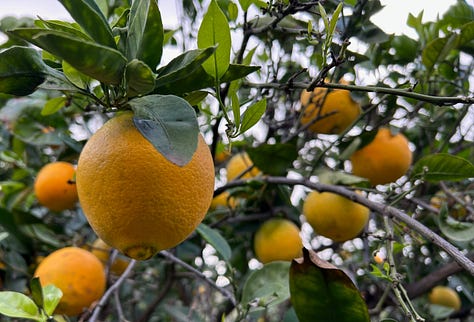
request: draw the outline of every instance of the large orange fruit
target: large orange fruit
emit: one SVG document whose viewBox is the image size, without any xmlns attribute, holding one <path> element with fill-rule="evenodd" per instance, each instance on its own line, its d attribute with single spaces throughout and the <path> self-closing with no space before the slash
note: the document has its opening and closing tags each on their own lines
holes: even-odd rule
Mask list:
<svg viewBox="0 0 474 322">
<path fill-rule="evenodd" d="M 134 259 L 143 260 L 150 258 L 158 252 L 175 246 L 187 238 L 203 219 L 209 208 L 213 196 L 214 184 L 214 166 L 210 151 L 202 136 L 199 135 L 197 148 L 190 162 L 181 168 L 164 157 L 137 129 L 132 120 L 133 114 L 128 112 L 111 119 L 90 138 L 80 155 L 76 177 L 79 199 L 84 212 L 90 224 L 99 237 L 107 244 Z"/>
<path fill-rule="evenodd" d="M 289 220 L 281 218 L 274 218 L 266 221 L 260 226 L 255 235 L 254 240 L 254 250 L 257 259 L 264 264 L 273 261 L 290 261 L 295 258 L 302 256 L 302 240 L 300 236 L 300 231 L 297 225 Z"/>
<path fill-rule="evenodd" d="M 403 134 L 399 133 L 395 135 L 391 133 L 390 129 L 386 128 L 380 128 L 372 141 L 361 149 L 356 151 L 351 157 L 352 169 L 352 173 L 358 176 L 368 179 L 372 185 L 384 184 L 396 181 L 408 171 L 412 162 L 412 153 L 409 147 L 409 143 L 407 139 Z"/>
<path fill-rule="evenodd" d="M 368 208 L 337 194 L 328 192 L 323 192 L 312 191 L 308 195 L 303 204 L 303 212 L 308 222 L 317 234 L 324 236 L 338 242 L 343 242 L 355 238 L 364 228 L 368 221 L 370 212 Z"/>
<path fill-rule="evenodd" d="M 300 100 L 303 110 L 303 114 L 300 121 L 303 126 L 314 121 L 309 127 L 308 130 L 314 133 L 329 134 L 339 134 L 343 132 L 357 119 L 361 112 L 359 104 L 352 99 L 349 91 L 340 89 L 333 90 L 329 92 L 327 88 L 320 88 L 316 87 L 312 93 L 305 90 L 301 92 Z"/>
<path fill-rule="evenodd" d="M 101 298 L 105 290 L 106 284 L 106 279 L 104 269 L 102 264 L 97 257 L 88 251 L 77 247 L 66 247 L 55 251 L 44 258 L 36 269 L 34 276 L 40 278 L 40 282 L 42 286 L 52 284 L 57 287 L 62 291 L 63 295 L 55 311 L 56 314 L 63 314 L 73 316 L 80 314 L 83 310 L 88 308 L 93 303 Z"/>
<path fill-rule="evenodd" d="M 53 211 L 61 211 L 67 209 L 73 208 L 78 200 L 78 196 L 75 181 L 74 183 L 75 167 L 67 162 L 59 161 L 50 163 L 41 168 L 37 175 L 34 185 L 34 191 L 39 203 Z"/>
</svg>

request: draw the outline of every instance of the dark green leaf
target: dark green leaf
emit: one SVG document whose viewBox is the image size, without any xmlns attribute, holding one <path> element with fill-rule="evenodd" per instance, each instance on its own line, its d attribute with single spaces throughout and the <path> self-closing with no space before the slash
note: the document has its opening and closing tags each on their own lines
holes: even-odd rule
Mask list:
<svg viewBox="0 0 474 322">
<path fill-rule="evenodd" d="M 20 96 L 27 95 L 35 91 L 38 86 L 44 82 L 46 78 L 45 67 L 39 52 L 31 48 L 14 46 L 0 53 L 0 92 Z"/>
<path fill-rule="evenodd" d="M 341 270 L 331 264 L 320 259 L 314 251 L 303 249 L 303 258 L 293 260 L 290 268 L 289 279 L 291 298 L 292 303 L 300 322 L 314 322 L 316 316 L 318 322 L 369 322 L 370 320 L 367 307 L 361 295 L 349 277 Z"/>
<path fill-rule="evenodd" d="M 147 94 L 153 90 L 155 86 L 155 78 L 153 73 L 149 66 L 139 60 L 135 59 L 127 64 L 125 74 L 126 81 L 127 87 L 127 93 L 129 97 L 133 97 L 139 95 Z"/>
<path fill-rule="evenodd" d="M 32 224 L 26 224 L 19 226 L 19 229 L 26 235 L 35 240 L 38 240 L 48 245 L 58 248 L 64 246 L 60 240 L 55 232 L 51 230 L 48 226 L 42 223 L 34 223 Z"/>
<path fill-rule="evenodd" d="M 200 103 L 206 98 L 209 93 L 206 91 L 195 91 L 190 93 L 184 97 L 187 102 L 192 106 L 198 105 Z"/>
<path fill-rule="evenodd" d="M 220 254 L 225 261 L 229 261 L 232 254 L 231 248 L 227 242 L 217 230 L 213 229 L 206 225 L 201 223 L 196 230 L 203 238 L 206 241 Z"/>
<path fill-rule="evenodd" d="M 63 21 L 55 20 L 38 20 L 34 22 L 36 26 L 43 29 L 50 29 L 58 31 L 66 32 L 72 36 L 78 37 L 88 41 L 93 40 L 88 35 L 82 32 L 79 25 L 75 23 L 71 23 Z"/>
<path fill-rule="evenodd" d="M 273 175 L 277 176 L 286 174 L 287 172 L 292 166 L 293 161 L 299 156 L 295 145 L 290 143 L 277 143 L 275 144 L 262 144 L 254 148 L 248 148 L 247 151 L 254 165 L 264 173 L 269 175 Z"/>
<path fill-rule="evenodd" d="M 29 319 L 37 321 L 42 321 L 41 315 L 37 307 L 34 302 L 30 298 L 25 295 L 21 293 L 10 291 L 4 291 L 0 293 L 0 313 L 7 316 L 11 317 Z"/>
<path fill-rule="evenodd" d="M 199 129 L 195 113 L 193 109 L 186 100 L 172 95 L 149 95 L 130 100 L 129 103 L 135 113 L 134 120 L 135 125 L 145 138 L 153 144 L 155 148 L 169 160 L 179 166 L 184 166 L 190 161 L 196 149 L 198 141 Z"/>
<path fill-rule="evenodd" d="M 289 298 L 290 294 L 288 280 L 290 262 L 275 261 L 264 265 L 261 269 L 253 271 L 243 285 L 241 304 L 245 306 L 250 306 L 251 311 L 260 310 L 281 303 Z"/>
<path fill-rule="evenodd" d="M 461 27 L 459 37 L 459 41 L 458 46 L 462 48 L 463 46 L 468 44 L 474 40 L 474 21 L 471 21 Z"/>
<path fill-rule="evenodd" d="M 412 179 L 423 179 L 430 182 L 437 182 L 442 180 L 453 181 L 457 181 L 474 177 L 474 165 L 467 160 L 458 156 L 442 153 L 425 156 L 414 165 L 411 175 Z"/>
<path fill-rule="evenodd" d="M 155 83 L 157 88 L 173 83 L 173 87 L 177 86 L 174 82 L 178 83 L 182 80 L 187 79 L 197 70 L 202 69 L 201 64 L 211 56 L 215 49 L 213 46 L 202 50 L 191 50 L 179 55 L 158 71 L 158 76 Z M 205 87 L 199 87 L 198 90 Z"/>
<path fill-rule="evenodd" d="M 128 34 L 127 35 L 127 56 L 129 60 L 135 59 L 136 58 L 144 62 L 153 70 L 154 72 L 161 59 L 164 36 L 163 26 L 159 9 L 156 1 L 142 0 L 138 0 L 133 2 L 130 13 Z"/>
<path fill-rule="evenodd" d="M 457 34 L 454 33 L 446 37 L 441 38 L 437 38 L 429 42 L 423 50 L 422 55 L 422 61 L 428 71 L 431 71 L 437 63 L 441 62 L 449 53 L 453 49 L 457 46 L 458 38 Z"/>
<path fill-rule="evenodd" d="M 209 6 L 208 10 L 204 16 L 199 29 L 197 42 L 199 48 L 218 47 L 211 58 L 203 63 L 203 68 L 211 77 L 220 79 L 228 69 L 230 62 L 231 40 L 229 24 L 226 17 L 215 0 L 212 0 Z"/>
<path fill-rule="evenodd" d="M 55 286 L 51 284 L 47 285 L 43 288 L 43 307 L 45 311 L 48 315 L 53 315 L 54 311 L 63 295 L 63 294 L 61 290 Z"/>
<path fill-rule="evenodd" d="M 48 115 L 53 114 L 60 110 L 60 109 L 64 107 L 67 101 L 67 97 L 63 96 L 59 96 L 61 97 L 56 97 L 51 99 L 47 101 L 44 107 L 41 112 L 42 115 Z"/>
<path fill-rule="evenodd" d="M 38 307 L 43 307 L 43 293 L 39 278 L 38 277 L 34 277 L 30 280 L 30 284 L 31 296 L 33 300 Z"/>
<path fill-rule="evenodd" d="M 265 112 L 266 108 L 266 99 L 263 99 L 248 107 L 241 117 L 241 122 L 240 133 L 243 133 L 255 125 L 261 118 Z"/>
<path fill-rule="evenodd" d="M 79 88 L 83 89 L 87 88 L 90 82 L 90 78 L 87 76 L 83 74 L 70 65 L 70 64 L 63 60 L 62 63 L 62 69 L 64 74 L 71 83 L 72 83 Z"/>
<path fill-rule="evenodd" d="M 18 219 L 16 215 L 4 208 L 0 208 L 0 224 L 5 231 L 9 232 L 12 237 L 16 239 L 27 249 L 32 249 L 32 240 L 23 233 L 18 227 Z M 3 185 L 3 191 L 5 191 L 5 187 Z"/>
<path fill-rule="evenodd" d="M 474 21 L 474 8 L 465 1 L 457 1 L 456 3 L 449 7 L 447 11 L 444 14 L 441 20 L 440 19 L 440 24 L 445 25 L 449 25 L 452 27 L 458 27 L 467 23 Z"/>
<path fill-rule="evenodd" d="M 94 0 L 59 0 L 73 18 L 83 29 L 87 34 L 99 44 L 116 49 L 117 47 L 111 30 L 106 19 Z"/>
<path fill-rule="evenodd" d="M 66 61 L 72 66 L 84 74 L 107 84 L 119 84 L 122 78 L 124 69 L 127 62 L 125 57 L 117 50 L 90 42 L 85 41 L 79 38 L 73 38 L 67 33 L 49 30 L 35 28 L 35 29 L 24 28 L 10 31 L 11 33 L 24 39 Z"/>
</svg>

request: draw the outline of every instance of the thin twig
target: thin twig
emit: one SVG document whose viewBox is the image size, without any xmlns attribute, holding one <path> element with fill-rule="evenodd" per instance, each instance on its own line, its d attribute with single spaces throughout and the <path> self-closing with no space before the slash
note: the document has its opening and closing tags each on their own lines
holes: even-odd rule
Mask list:
<svg viewBox="0 0 474 322">
<path fill-rule="evenodd" d="M 183 267 L 194 274 L 196 276 L 203 280 L 230 300 L 234 306 L 238 304 L 233 294 L 226 289 L 227 288 L 220 287 L 213 281 L 206 277 L 203 273 L 198 270 L 167 251 L 162 251 L 158 254 L 166 258 Z"/>
<path fill-rule="evenodd" d="M 109 288 L 104 294 L 97 305 L 94 309 L 94 311 L 91 317 L 88 321 L 89 322 L 95 322 L 97 319 L 102 309 L 105 305 L 107 302 L 109 298 L 115 291 L 115 290 L 119 288 L 129 275 L 132 271 L 137 261 L 132 259 L 124 272 L 117 280 L 114 284 L 112 284 Z"/>
</svg>

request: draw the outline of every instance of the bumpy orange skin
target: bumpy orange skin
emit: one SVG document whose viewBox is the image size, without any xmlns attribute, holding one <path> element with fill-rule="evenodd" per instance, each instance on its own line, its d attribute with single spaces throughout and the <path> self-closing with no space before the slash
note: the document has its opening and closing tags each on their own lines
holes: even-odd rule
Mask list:
<svg viewBox="0 0 474 322">
<path fill-rule="evenodd" d="M 286 219 L 277 218 L 268 220 L 261 225 L 254 236 L 254 249 L 256 257 L 259 261 L 265 264 L 274 261 L 290 261 L 295 258 L 302 256 L 302 240 L 299 234 L 300 231 L 297 225 Z"/>
<path fill-rule="evenodd" d="M 146 260 L 162 250 L 176 246 L 189 236 L 203 219 L 211 203 L 214 187 L 214 167 L 211 152 L 200 134 L 197 148 L 190 162 L 181 168 L 166 159 L 135 127 L 132 118 L 132 113 L 125 113 L 110 120 L 91 137 L 81 153 L 78 163 L 76 179 L 80 203 L 90 224 L 98 236 L 107 244 L 117 249 L 133 259 Z"/>
<path fill-rule="evenodd" d="M 105 290 L 106 284 L 106 279 L 102 263 L 90 252 L 81 248 L 73 247 L 67 247 L 58 250 L 52 253 L 43 259 L 35 271 L 34 276 L 39 277 L 42 286 L 52 284 L 61 289 L 63 295 L 55 311 L 56 314 L 64 314 L 70 316 L 74 316 L 79 314 L 93 303 L 101 298 Z"/>
<path fill-rule="evenodd" d="M 448 307 L 452 308 L 456 311 L 460 309 L 462 304 L 459 296 L 457 292 L 449 287 L 443 286 L 437 286 L 432 289 L 428 295 L 428 299 L 430 303 Z"/>
<path fill-rule="evenodd" d="M 312 227 L 316 233 L 323 236 L 331 239 L 337 242 L 343 242 L 354 238 L 358 236 L 368 222 L 370 212 L 368 208 L 339 195 L 333 193 L 327 192 L 320 193 L 316 191 L 312 191 L 308 195 L 303 205 L 303 212 L 308 222 Z"/>
<path fill-rule="evenodd" d="M 300 99 L 304 111 L 300 121 L 303 126 L 311 122 L 315 119 L 320 118 L 309 126 L 308 130 L 314 133 L 329 134 L 339 134 L 343 132 L 357 119 L 361 112 L 359 104 L 352 99 L 349 91 L 345 90 L 334 90 L 328 93 L 328 89 L 324 88 L 316 88 L 312 93 L 305 90 L 302 91 Z"/>
<path fill-rule="evenodd" d="M 253 165 L 253 163 L 250 158 L 246 152 L 242 152 L 235 155 L 231 157 L 226 166 L 227 176 L 227 181 L 231 181 L 236 178 L 248 168 Z M 254 167 L 249 171 L 239 178 L 242 179 L 249 179 L 257 176 L 261 173 L 259 169 Z"/>
<path fill-rule="evenodd" d="M 351 156 L 352 170 L 352 174 L 368 179 L 372 185 L 384 184 L 396 181 L 407 172 L 411 165 L 412 161 L 412 153 L 409 147 L 409 143 L 406 137 L 401 132 L 393 136 L 388 128 L 380 128 L 372 142 L 357 151 Z"/>
<path fill-rule="evenodd" d="M 68 162 L 58 161 L 46 165 L 39 171 L 35 180 L 34 187 L 35 194 L 40 204 L 53 211 L 60 211 L 74 207 L 78 200 L 78 195 L 75 182 L 74 183 L 75 167 Z"/>
</svg>

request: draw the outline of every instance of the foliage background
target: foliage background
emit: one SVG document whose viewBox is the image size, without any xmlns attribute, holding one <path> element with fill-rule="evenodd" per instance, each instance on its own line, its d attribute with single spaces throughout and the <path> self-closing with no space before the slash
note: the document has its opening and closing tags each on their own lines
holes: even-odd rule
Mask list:
<svg viewBox="0 0 474 322">
<path fill-rule="evenodd" d="M 377 0 L 346 1 L 331 42 L 315 1 L 239 1 L 219 0 L 218 4 L 227 17 L 232 34 L 232 62 L 261 67 L 242 81 L 220 84 L 218 94 L 215 87 L 193 88 L 193 95 L 202 95 L 194 105 L 200 127 L 215 154 L 224 149 L 247 150 L 257 166 L 271 176 L 301 181 L 305 179 L 340 186 L 356 185 L 367 191 L 370 202 L 381 202 L 400 209 L 442 236 L 472 259 L 473 239 L 473 186 L 469 168 L 474 157 L 474 112 L 472 104 L 474 39 L 474 8 L 460 0 L 435 22 L 422 22 L 422 15 L 407 17 L 407 24 L 418 34 L 418 41 L 403 35 L 388 35 L 368 19 L 382 8 Z M 276 216 L 289 218 L 300 225 L 306 246 L 346 272 L 361 291 L 374 321 L 390 318 L 400 321 L 408 320 L 390 286 L 403 285 L 416 311 L 428 320 L 470 321 L 473 317 L 474 283 L 472 275 L 455 265 L 451 256 L 404 222 L 396 219 L 387 223 L 379 213 L 373 212 L 369 226 L 360 237 L 341 245 L 315 235 L 301 214 L 301 205 L 309 189 L 285 184 L 254 181 L 227 183 L 225 179 L 225 162 L 216 163 L 216 193 L 226 190 L 242 199 L 236 210 L 220 209 L 209 213 L 204 223 L 212 228 L 211 237 L 201 230 L 175 249 L 163 252 L 149 261 L 136 263 L 131 274 L 123 281 L 114 301 L 110 299 L 101 314 L 103 318 L 113 321 L 122 316 L 131 321 L 210 321 L 225 316 L 230 320 L 297 321 L 286 292 L 255 301 L 256 290 L 246 282 L 251 274 L 263 266 L 253 257 L 252 236 L 263 220 Z M 83 98 L 73 97 L 65 107 L 49 115 L 42 114 L 43 107 L 61 93 L 42 89 L 23 98 L 1 95 L 0 182 L 0 257 L 3 264 L 0 274 L 4 289 L 25 292 L 38 259 L 61 246 L 90 244 L 95 238 L 80 208 L 55 214 L 38 205 L 32 191 L 35 174 L 45 164 L 58 159 L 75 162 L 85 141 L 110 116 Z M 351 172 L 348 157 L 357 142 L 370 140 L 373 129 L 387 124 L 401 131 L 410 139 L 415 163 L 426 156 L 438 155 L 445 158 L 429 161 L 431 166 L 447 165 L 447 177 L 424 180 L 408 175 L 393 184 L 371 188 L 365 182 L 346 175 Z M 299 93 L 313 81 L 331 78 L 329 86 L 337 87 L 338 80 L 343 76 L 353 83 L 352 96 L 360 102 L 364 112 L 357 124 L 341 136 L 310 134 L 300 128 L 299 121 Z M 197 32 L 209 2 L 183 1 L 181 27 L 176 30 L 165 30 L 165 41 L 180 53 L 196 48 Z M 232 121 L 230 94 L 235 92 L 243 112 L 252 104 L 266 99 L 266 111 L 256 126 L 230 140 L 226 134 L 228 121 L 222 113 L 225 105 Z M 429 304 L 425 295 L 435 284 L 445 284 L 457 289 L 463 301 L 463 310 L 454 313 Z M 286 264 L 265 265 L 260 278 L 273 291 L 277 288 Z M 429 205 L 430 200 L 441 189 L 455 197 L 441 211 Z M 32 25 L 32 19 L 3 18 L 0 26 L 2 30 Z M 126 1 L 108 1 L 111 21 L 127 5 Z M 372 254 L 381 251 L 397 269 L 375 265 Z M 465 208 L 466 215 L 458 221 L 448 214 L 455 208 Z M 18 38 L 10 37 L 0 48 L 27 44 Z M 329 16 L 336 10 L 337 1 L 325 1 L 324 7 Z M 175 94 L 192 99 L 184 81 Z M 458 163 L 444 154 L 461 158 L 468 163 Z M 222 254 L 227 245 L 232 249 L 228 259 Z M 282 155 L 282 163 L 274 163 L 273 154 Z M 224 106 L 219 105 L 214 95 L 219 94 Z M 357 46 L 345 48 L 346 39 Z M 235 305 L 228 297 L 234 297 L 239 305 Z M 224 242 L 212 233 L 223 236 Z M 110 284 L 117 278 L 110 276 Z"/>
</svg>

